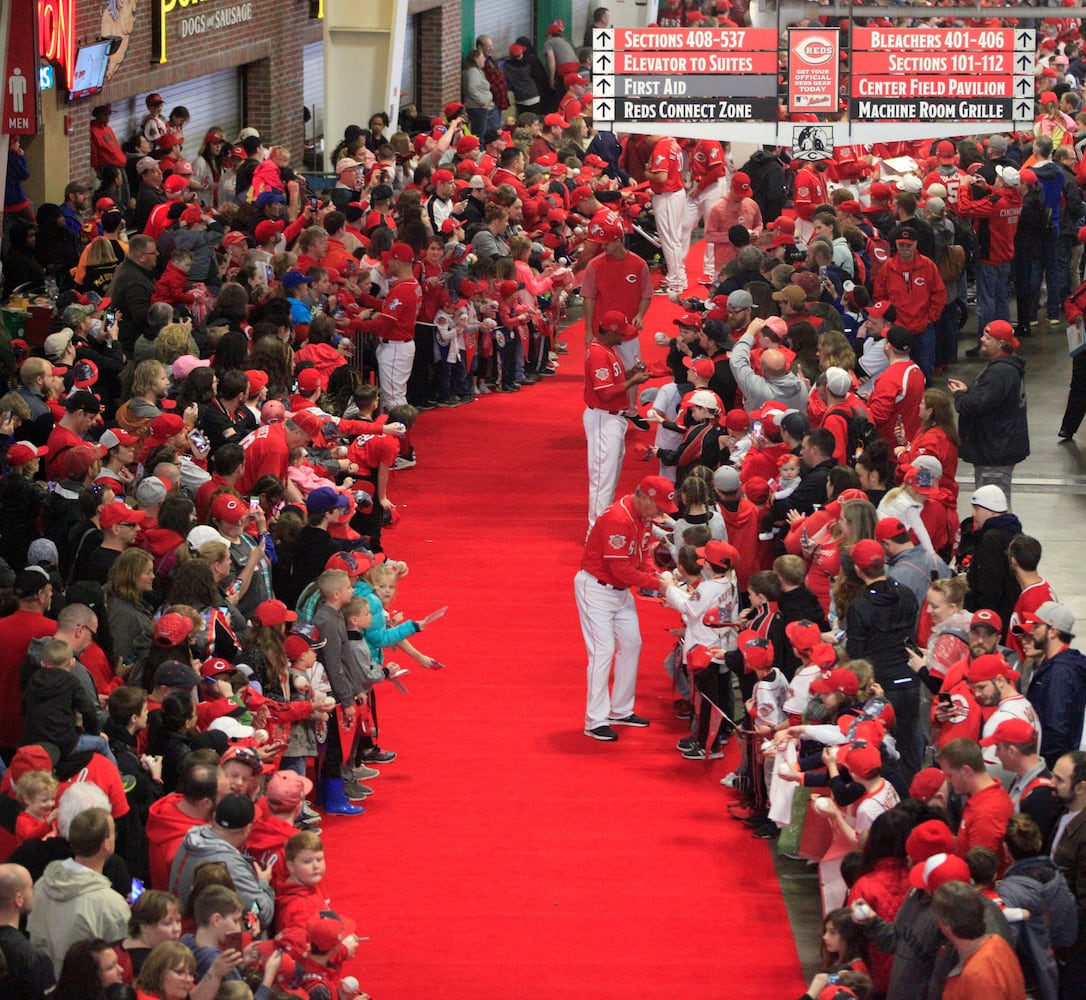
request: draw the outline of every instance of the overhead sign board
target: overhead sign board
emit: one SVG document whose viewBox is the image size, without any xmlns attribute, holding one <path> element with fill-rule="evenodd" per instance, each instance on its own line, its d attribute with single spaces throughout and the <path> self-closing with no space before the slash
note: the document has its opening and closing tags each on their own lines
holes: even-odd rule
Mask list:
<svg viewBox="0 0 1086 1000">
<path fill-rule="evenodd" d="M 679 124 L 734 124 L 775 121 L 777 114 L 778 39 L 774 28 L 670 28 L 636 29 L 595 29 L 593 40 L 593 117 L 597 128 L 638 130 L 648 123 L 665 132 Z"/>
<path fill-rule="evenodd" d="M 837 110 L 839 99 L 839 69 L 840 65 L 839 30 L 835 28 L 790 28 L 788 36 L 788 108 L 790 113 L 831 113 Z"/>
<path fill-rule="evenodd" d="M 792 144 L 796 122 L 778 114 L 782 108 L 812 124 L 817 116 L 821 140 L 839 146 L 875 141 L 968 135 L 976 132 L 1019 131 L 1032 127 L 1035 113 L 1036 33 L 1031 29 L 1007 27 L 895 28 L 854 27 L 843 59 L 839 30 L 818 27 L 790 28 L 783 44 L 776 28 L 608 28 L 593 30 L 593 108 L 596 127 L 612 131 L 659 132 L 686 138 Z M 785 96 L 780 95 L 779 75 L 788 84 Z M 848 98 L 842 115 L 841 98 Z"/>
<path fill-rule="evenodd" d="M 989 129 L 1016 129 L 1033 122 L 1034 94 L 1035 32 L 1026 28 L 960 28 L 934 29 L 898 28 L 855 28 L 852 39 L 849 112 L 852 119 L 926 123 L 965 122 Z"/>
</svg>

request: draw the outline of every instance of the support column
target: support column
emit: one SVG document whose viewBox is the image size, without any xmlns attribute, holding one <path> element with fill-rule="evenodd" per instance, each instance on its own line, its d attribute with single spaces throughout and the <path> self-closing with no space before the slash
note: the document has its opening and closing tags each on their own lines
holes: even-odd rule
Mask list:
<svg viewBox="0 0 1086 1000">
<path fill-rule="evenodd" d="M 383 110 L 396 122 L 400 104 L 400 84 L 408 0 L 325 0 L 324 35 L 325 112 L 325 135 L 332 146 L 339 140 L 347 126 L 353 123 L 364 124 L 373 112 Z"/>
</svg>

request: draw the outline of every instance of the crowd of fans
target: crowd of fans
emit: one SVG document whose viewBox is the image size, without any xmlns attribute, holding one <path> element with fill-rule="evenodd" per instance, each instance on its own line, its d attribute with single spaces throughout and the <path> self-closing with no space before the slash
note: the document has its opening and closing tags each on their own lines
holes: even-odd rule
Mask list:
<svg viewBox="0 0 1086 1000">
<path fill-rule="evenodd" d="M 1013 469 L 1029 452 L 1022 339 L 1048 321 L 1079 321 L 1074 282 L 1082 208 L 1077 109 L 1086 72 L 1077 22 L 1044 21 L 1037 84 L 1043 111 L 1032 133 L 847 148 L 812 164 L 766 146 L 737 170 L 727 143 L 593 131 L 587 62 L 555 21 L 538 56 L 524 37 L 500 60 L 486 35 L 465 61 L 464 98 L 430 120 L 407 108 L 394 134 L 383 113 L 349 129 L 333 155 L 335 183 L 322 195 L 253 129 L 186 138 L 187 111 L 150 94 L 140 134 L 119 143 L 106 104 L 95 109 L 89 144 L 100 187 L 69 183 L 62 204 L 29 205 L 22 188 L 27 163 L 16 137 L 9 142 L 3 279 L 9 297 L 44 295 L 54 321 L 40 348 L 17 336 L 0 355 L 10 389 L 0 400 L 0 587 L 0 746 L 6 766 L 0 803 L 0 980 L 13 995 L 68 997 L 236 998 L 290 991 L 349 1000 L 360 985 L 338 971 L 359 944 L 355 924 L 328 901 L 317 810 L 355 817 L 393 753 L 377 743 L 376 688 L 398 683 L 397 649 L 429 670 L 442 665 L 411 642 L 445 610 L 411 621 L 394 609 L 406 565 L 385 555 L 384 531 L 398 522 L 391 475 L 417 464 L 410 431 L 421 412 L 522 389 L 556 373 L 566 306 L 580 293 L 589 330 L 622 358 L 614 386 L 594 388 L 620 426 L 657 427 L 645 455 L 676 488 L 678 510 L 653 524 L 660 595 L 683 616 L 667 667 L 692 733 L 677 748 L 690 761 L 714 760 L 737 732 L 744 762 L 722 782 L 740 795 L 728 811 L 784 851 L 818 862 L 824 903 L 826 972 L 811 984 L 811 997 L 1008 996 L 1075 997 L 1086 968 L 1086 819 L 1086 659 L 1071 647 L 1075 619 L 1040 575 L 1041 547 L 1011 511 Z M 635 345 L 654 293 L 682 304 L 664 364 L 645 367 Z M 958 359 L 958 335 L 975 300 L 983 370 L 972 383 L 932 381 Z M 662 20 L 743 19 L 740 7 L 689 3 L 663 5 Z M 705 223 L 704 296 L 689 296 L 685 254 L 699 219 Z M 590 467 L 598 514 L 613 495 L 622 453 Z M 1083 352 L 1059 436 L 1070 439 L 1086 411 Z M 958 457 L 975 466 L 972 517 L 958 523 Z"/>
</svg>

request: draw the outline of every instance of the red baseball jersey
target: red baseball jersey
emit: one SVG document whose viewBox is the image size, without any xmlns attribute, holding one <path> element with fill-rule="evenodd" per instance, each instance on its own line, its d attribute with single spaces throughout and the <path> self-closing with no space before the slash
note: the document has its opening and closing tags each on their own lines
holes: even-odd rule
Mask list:
<svg viewBox="0 0 1086 1000">
<path fill-rule="evenodd" d="M 658 141 L 653 151 L 648 170 L 654 171 L 667 171 L 667 177 L 664 182 L 650 181 L 651 187 L 654 193 L 668 193 L 682 190 L 684 186 L 682 175 L 682 152 L 678 143 L 674 138 L 665 137 Z"/>
<path fill-rule="evenodd" d="M 581 567 L 598 580 L 621 589 L 634 587 L 656 588 L 658 581 L 657 576 L 642 569 L 647 523 L 635 510 L 633 495 L 626 495 L 611 505 L 596 521 L 586 542 Z"/>
<path fill-rule="evenodd" d="M 621 413 L 627 406 L 627 391 L 625 387 L 625 371 L 621 361 L 614 349 L 595 340 L 590 344 L 585 363 L 585 380 L 584 397 L 586 405 L 591 408 L 606 410 L 613 413 Z"/>
</svg>

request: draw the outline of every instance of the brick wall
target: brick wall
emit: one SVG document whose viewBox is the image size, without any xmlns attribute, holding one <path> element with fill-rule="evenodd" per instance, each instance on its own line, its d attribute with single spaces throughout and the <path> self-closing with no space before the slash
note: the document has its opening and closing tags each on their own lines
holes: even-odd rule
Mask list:
<svg viewBox="0 0 1086 1000">
<path fill-rule="evenodd" d="M 88 134 L 91 107 L 99 103 L 115 102 L 236 66 L 243 69 L 244 121 L 300 153 L 304 138 L 301 112 L 303 80 L 303 46 L 321 38 L 321 22 L 309 19 L 309 0 L 204 0 L 184 8 L 177 7 L 167 18 L 166 64 L 152 61 L 152 5 L 160 0 L 137 0 L 134 24 L 125 58 L 100 95 L 70 106 L 72 141 L 69 145 L 69 176 L 93 183 L 87 144 L 79 138 Z M 244 3 L 252 4 L 252 19 L 211 30 L 182 40 L 181 21 L 197 16 L 212 17 L 219 11 Z M 76 21 L 77 37 L 81 42 L 98 38 L 103 32 L 103 0 L 77 0 Z"/>
<path fill-rule="evenodd" d="M 418 12 L 418 96 L 414 102 L 422 115 L 440 115 L 445 103 L 460 99 L 461 83 L 461 6 L 459 0 L 442 0 L 439 4 Z M 415 58 L 416 53 L 407 53 L 405 57 L 409 59 Z M 410 9 L 413 13 L 417 9 L 413 3 Z"/>
</svg>

